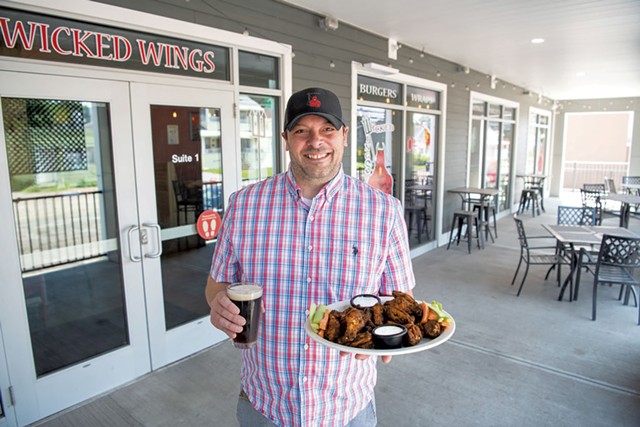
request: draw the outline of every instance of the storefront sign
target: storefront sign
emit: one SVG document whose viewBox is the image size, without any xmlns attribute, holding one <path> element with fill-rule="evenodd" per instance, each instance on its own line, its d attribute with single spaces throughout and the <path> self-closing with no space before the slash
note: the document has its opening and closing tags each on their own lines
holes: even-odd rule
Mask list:
<svg viewBox="0 0 640 427">
<path fill-rule="evenodd" d="M 358 75 L 358 99 L 367 101 L 382 102 L 388 104 L 401 105 L 402 101 L 402 89 L 400 84 L 383 80 L 371 78 L 366 76 Z"/>
<path fill-rule="evenodd" d="M 423 108 L 430 109 L 439 109 L 439 92 L 422 88 L 409 86 L 407 88 L 406 105 L 409 107 Z"/>
<path fill-rule="evenodd" d="M 93 65 L 177 75 L 181 75 L 229 81 L 230 77 L 228 48 L 121 29 L 4 8 L 0 8 L 0 56 L 7 56 L 41 60 Z"/>
</svg>

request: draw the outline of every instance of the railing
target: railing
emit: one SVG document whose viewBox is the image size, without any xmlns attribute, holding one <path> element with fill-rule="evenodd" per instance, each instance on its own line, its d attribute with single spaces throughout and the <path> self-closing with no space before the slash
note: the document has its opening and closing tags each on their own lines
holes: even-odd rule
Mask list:
<svg viewBox="0 0 640 427">
<path fill-rule="evenodd" d="M 202 183 L 202 199 L 203 209 L 211 209 L 219 213 L 223 211 L 223 191 L 222 182 L 211 182 L 207 183 Z"/>
<path fill-rule="evenodd" d="M 102 191 L 13 199 L 13 205 L 22 271 L 27 272 L 100 257 L 106 254 L 102 242 L 105 238 L 103 228 L 102 207 Z"/>
<path fill-rule="evenodd" d="M 578 191 L 586 183 L 599 183 L 604 184 L 604 178 L 613 178 L 617 189 L 622 181 L 622 176 L 628 175 L 628 162 L 601 162 L 579 161 L 568 161 L 564 163 L 564 172 L 563 189 Z"/>
</svg>

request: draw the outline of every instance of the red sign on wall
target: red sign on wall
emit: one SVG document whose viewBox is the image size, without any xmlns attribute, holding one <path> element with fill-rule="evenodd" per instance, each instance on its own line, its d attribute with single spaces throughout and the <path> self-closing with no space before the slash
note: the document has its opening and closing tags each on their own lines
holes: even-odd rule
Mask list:
<svg viewBox="0 0 640 427">
<path fill-rule="evenodd" d="M 212 210 L 205 210 L 200 214 L 196 223 L 196 229 L 200 237 L 205 240 L 210 240 L 216 238 L 220 228 L 221 222 L 221 218 L 218 213 Z"/>
</svg>

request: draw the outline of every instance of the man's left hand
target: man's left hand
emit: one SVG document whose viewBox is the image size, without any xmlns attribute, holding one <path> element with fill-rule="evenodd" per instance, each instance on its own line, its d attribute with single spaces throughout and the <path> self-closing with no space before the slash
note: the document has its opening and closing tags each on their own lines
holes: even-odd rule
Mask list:
<svg viewBox="0 0 640 427">
<path fill-rule="evenodd" d="M 365 360 L 369 358 L 370 357 L 369 355 L 361 354 L 355 354 L 355 358 L 358 360 Z M 381 356 L 381 359 L 383 363 L 387 364 L 391 361 L 392 357 L 393 356 Z M 340 353 L 341 357 L 351 354 L 351 353 L 341 351 Z"/>
</svg>

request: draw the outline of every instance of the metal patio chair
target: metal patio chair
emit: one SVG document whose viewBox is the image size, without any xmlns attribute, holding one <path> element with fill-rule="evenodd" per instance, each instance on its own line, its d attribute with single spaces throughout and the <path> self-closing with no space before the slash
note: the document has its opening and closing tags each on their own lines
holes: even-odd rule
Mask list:
<svg viewBox="0 0 640 427">
<path fill-rule="evenodd" d="M 558 206 L 557 219 L 557 225 L 595 225 L 596 219 L 596 209 L 592 207 Z"/>
<path fill-rule="evenodd" d="M 570 261 L 563 255 L 556 252 L 557 247 L 555 244 L 547 246 L 530 246 L 529 242 L 532 240 L 545 239 L 549 239 L 556 240 L 551 236 L 531 236 L 527 237 L 522 220 L 514 215 L 520 246 L 520 255 L 518 265 L 511 283 L 513 287 L 521 265 L 524 262 L 526 266 L 522 280 L 517 293 L 519 297 L 529 270 L 530 265 L 556 266 L 557 270 L 557 277 L 558 287 L 561 283 L 561 265 L 570 265 Z M 545 276 L 545 281 L 548 277 L 551 269 L 550 268 Z"/>
<path fill-rule="evenodd" d="M 602 221 L 602 204 L 601 197 L 603 192 L 599 191 L 594 191 L 583 189 L 580 190 L 581 194 L 582 208 L 594 208 L 596 221 L 594 225 L 601 225 Z M 587 186 L 587 184 L 584 185 Z"/>
<path fill-rule="evenodd" d="M 640 325 L 640 304 L 638 301 L 638 290 L 640 290 L 640 281 L 634 277 L 635 270 L 640 268 L 640 238 L 619 237 L 605 234 L 602 239 L 594 274 L 592 309 L 592 320 L 596 320 L 597 291 L 600 283 L 618 284 L 622 285 L 619 299 L 622 297 L 623 291 L 626 291 L 625 304 L 628 303 L 629 295 L 632 292 L 636 303 L 638 307 L 638 325 Z"/>
<path fill-rule="evenodd" d="M 201 201 L 190 196 L 184 184 L 180 179 L 172 181 L 177 212 L 177 225 L 180 225 L 181 212 L 183 215 L 185 224 L 189 224 L 188 215 L 189 212 L 193 212 L 195 216 L 198 211 L 201 210 Z"/>
<path fill-rule="evenodd" d="M 589 191 L 599 192 L 604 193 L 606 190 L 605 184 L 603 182 L 602 184 L 598 183 L 584 183 L 582 189 Z"/>
<path fill-rule="evenodd" d="M 557 214 L 557 225 L 584 225 L 589 226 L 596 225 L 596 208 L 565 206 L 559 206 Z M 589 256 L 597 257 L 597 251 L 592 247 L 572 248 L 562 247 L 558 247 L 559 252 L 567 256 L 573 252 L 576 258 L 572 261 L 578 264 L 578 268 L 576 278 L 574 299 L 577 299 L 579 286 L 580 274 L 580 270 L 594 264 L 593 259 Z M 551 266 L 549 270 L 553 270 L 556 266 Z"/>
</svg>

